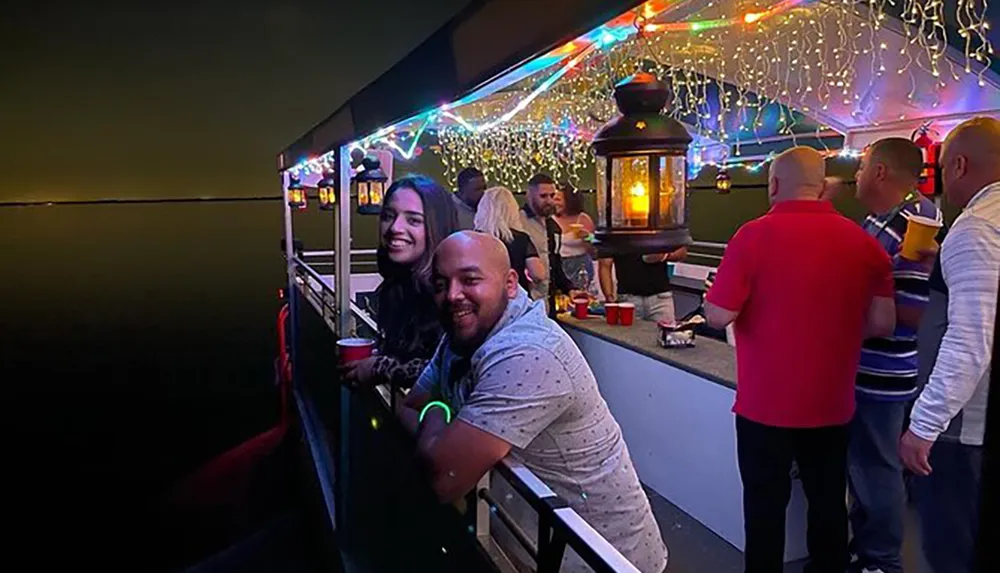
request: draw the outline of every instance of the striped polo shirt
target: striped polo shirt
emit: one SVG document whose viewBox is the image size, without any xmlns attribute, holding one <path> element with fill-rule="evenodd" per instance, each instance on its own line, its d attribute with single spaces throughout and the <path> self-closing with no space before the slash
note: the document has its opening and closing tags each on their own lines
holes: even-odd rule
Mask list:
<svg viewBox="0 0 1000 573">
<path fill-rule="evenodd" d="M 915 329 L 898 324 L 892 336 L 881 338 L 870 338 L 863 343 L 856 383 L 856 390 L 860 396 L 879 400 L 896 401 L 910 400 L 917 395 L 918 359 L 917 354 L 917 333 Z M 902 205 L 883 215 L 869 214 L 863 222 L 863 228 L 880 243 L 894 261 L 895 302 L 897 306 L 924 307 L 929 299 L 929 272 L 919 264 L 897 256 L 907 227 L 908 218 L 911 214 L 941 220 L 941 214 L 933 202 L 913 192 Z"/>
</svg>

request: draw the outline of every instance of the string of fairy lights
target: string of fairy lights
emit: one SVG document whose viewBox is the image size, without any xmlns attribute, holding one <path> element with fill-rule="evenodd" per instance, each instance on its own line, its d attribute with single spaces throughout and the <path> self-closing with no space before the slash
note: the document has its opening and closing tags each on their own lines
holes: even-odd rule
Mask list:
<svg viewBox="0 0 1000 573">
<path fill-rule="evenodd" d="M 354 144 L 359 148 L 388 147 L 408 160 L 426 132 L 436 132 L 438 145 L 432 146 L 451 180 L 463 166 L 476 165 L 494 182 L 518 189 L 535 171 L 544 170 L 557 178 L 573 181 L 594 162 L 589 143 L 595 131 L 616 114 L 612 96 L 615 83 L 639 71 L 651 72 L 666 83 L 671 94 L 666 113 L 685 123 L 697 140 L 732 145 L 732 156 L 702 162 L 694 148 L 691 164 L 733 166 L 741 162 L 742 146 L 762 141 L 761 130 L 787 138 L 816 137 L 837 128 L 836 117 L 851 117 L 870 126 L 880 125 L 874 113 L 881 96 L 874 87 L 884 78 L 899 76 L 908 81 L 907 103 L 891 121 L 912 120 L 903 109 L 932 110 L 940 105 L 949 82 L 965 82 L 970 74 L 983 87 L 994 50 L 987 36 L 986 0 L 902 0 L 898 7 L 889 0 L 710 0 L 695 7 L 691 2 L 653 0 L 543 57 L 556 57 L 559 63 L 475 102 L 431 110 L 404 124 L 385 129 Z M 295 165 L 293 173 L 331 169 L 332 153 Z M 949 57 L 949 33 L 945 15 L 950 13 L 960 39 L 959 57 Z M 825 150 L 830 154 L 857 155 L 857 150 Z M 747 163 L 757 169 L 769 159 Z M 890 8 L 899 16 L 890 20 Z"/>
<path fill-rule="evenodd" d="M 594 156 L 590 150 L 588 141 L 556 132 L 526 126 L 521 128 L 492 130 L 488 137 L 461 129 L 447 128 L 438 131 L 439 146 L 435 149 L 445 166 L 445 177 L 452 181 L 463 167 L 478 164 L 489 181 L 516 190 L 535 173 L 544 172 L 559 180 L 579 185 L 581 173 L 593 164 Z"/>
</svg>

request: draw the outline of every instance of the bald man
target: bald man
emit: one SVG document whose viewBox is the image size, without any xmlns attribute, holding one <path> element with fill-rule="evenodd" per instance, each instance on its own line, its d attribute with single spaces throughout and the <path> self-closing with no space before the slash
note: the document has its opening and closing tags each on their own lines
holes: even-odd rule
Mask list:
<svg viewBox="0 0 1000 573">
<path fill-rule="evenodd" d="M 855 410 L 854 381 L 864 335 L 889 335 L 895 324 L 891 260 L 882 247 L 857 224 L 837 213 L 829 201 L 821 200 L 826 186 L 824 158 L 812 148 L 795 147 L 779 155 L 770 166 L 768 191 L 772 206 L 768 213 L 742 226 L 730 241 L 705 302 L 708 324 L 720 329 L 734 323 L 737 358 L 736 424 L 738 461 L 744 489 L 745 572 L 779 573 L 783 568 L 786 508 L 791 492 L 790 469 L 796 461 L 809 505 L 807 543 L 811 560 L 808 571 L 842 573 L 848 564 L 846 490 L 846 461 L 850 421 Z"/>
<path fill-rule="evenodd" d="M 919 494 L 924 553 L 933 571 L 973 571 L 974 549 L 978 526 L 979 499 L 983 444 L 1000 273 L 1000 121 L 990 118 L 976 118 L 958 125 L 944 140 L 940 161 L 942 180 L 948 202 L 963 209 L 942 245 L 936 273 L 941 281 L 932 276 L 932 287 L 947 304 L 930 306 L 925 322 L 934 333 L 921 337 L 920 353 L 934 360 L 926 384 L 913 407 L 909 428 L 900 442 L 900 454 L 904 465 L 920 476 L 914 485 L 924 491 Z"/>
<path fill-rule="evenodd" d="M 510 265 L 505 246 L 493 236 L 467 231 L 456 233 L 440 243 L 434 257 L 433 285 L 445 335 L 436 353 L 408 397 L 400 414 L 404 424 L 417 434 L 419 451 L 430 461 L 434 489 L 443 502 L 455 501 L 470 491 L 495 464 L 508 455 L 527 466 L 643 573 L 660 573 L 666 566 L 667 550 L 633 466 L 620 429 L 599 392 L 592 372 L 575 344 L 546 313 L 544 300 L 531 301 Z M 525 531 L 537 532 L 536 511 L 526 507 L 513 509 Z M 569 556 L 560 571 L 590 571 L 576 556 Z M 449 424 L 449 411 L 437 404 L 446 403 L 454 417 Z M 419 416 L 430 403 L 422 422 Z"/>
</svg>

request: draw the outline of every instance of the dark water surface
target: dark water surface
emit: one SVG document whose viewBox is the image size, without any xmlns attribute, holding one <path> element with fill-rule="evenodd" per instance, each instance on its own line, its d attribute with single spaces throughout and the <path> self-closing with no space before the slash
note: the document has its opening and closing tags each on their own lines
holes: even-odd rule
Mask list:
<svg viewBox="0 0 1000 573">
<path fill-rule="evenodd" d="M 217 204 L 65 206 L 0 209 L 0 375 L 5 391 L 2 407 L 5 513 L 13 518 L 15 538 L 39 560 L 73 556 L 77 563 L 97 562 L 116 569 L 148 570 L 128 555 L 146 553 L 144 544 L 155 532 L 147 509 L 165 487 L 214 455 L 275 424 L 279 413 L 272 375 L 276 346 L 274 322 L 280 305 L 276 295 L 284 276 L 279 247 L 283 216 L 278 202 Z M 331 236 L 325 220 L 303 218 L 303 235 Z"/>
</svg>

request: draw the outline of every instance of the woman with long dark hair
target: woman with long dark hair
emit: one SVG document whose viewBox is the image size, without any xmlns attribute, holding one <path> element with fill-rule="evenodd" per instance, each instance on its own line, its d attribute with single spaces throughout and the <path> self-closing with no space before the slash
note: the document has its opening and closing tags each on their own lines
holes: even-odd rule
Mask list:
<svg viewBox="0 0 1000 573">
<path fill-rule="evenodd" d="M 439 243 L 458 228 L 457 216 L 451 197 L 440 185 L 426 176 L 415 174 L 396 179 L 386 192 L 379 221 L 380 243 L 377 254 L 378 269 L 384 280 L 376 292 L 374 309 L 379 327 L 379 355 L 344 365 L 344 377 L 347 382 L 367 385 L 389 383 L 398 387 L 411 387 L 436 349 L 442 334 L 434 301 L 431 274 L 433 253 Z"/>
</svg>

